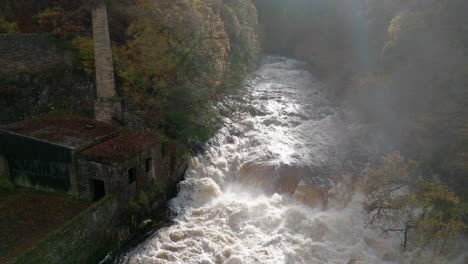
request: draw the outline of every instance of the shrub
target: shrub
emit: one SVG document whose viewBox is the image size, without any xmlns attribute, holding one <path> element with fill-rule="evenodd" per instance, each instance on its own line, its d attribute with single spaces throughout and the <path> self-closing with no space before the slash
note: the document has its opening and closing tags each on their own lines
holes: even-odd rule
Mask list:
<svg viewBox="0 0 468 264">
<path fill-rule="evenodd" d="M 77 37 L 73 39 L 72 44 L 73 46 L 77 51 L 78 68 L 82 70 L 88 74 L 89 75 L 93 74 L 95 69 L 94 50 L 94 42 L 92 37 Z"/>
<path fill-rule="evenodd" d="M 7 178 L 2 176 L 0 176 L 0 191 L 5 192 L 10 192 L 14 190 L 15 188 L 14 184 Z"/>
<path fill-rule="evenodd" d="M 10 33 L 17 32 L 17 24 L 14 22 L 10 22 L 6 21 L 3 17 L 0 16 L 0 33 Z"/>
</svg>

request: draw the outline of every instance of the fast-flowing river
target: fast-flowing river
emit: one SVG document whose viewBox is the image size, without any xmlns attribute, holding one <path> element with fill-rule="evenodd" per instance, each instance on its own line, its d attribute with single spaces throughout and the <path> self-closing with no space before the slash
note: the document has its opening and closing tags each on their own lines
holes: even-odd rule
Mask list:
<svg viewBox="0 0 468 264">
<path fill-rule="evenodd" d="M 162 229 L 135 248 L 121 256 L 117 263 L 301 263 L 314 264 L 332 263 L 341 264 L 374 263 L 448 263 L 443 259 L 439 259 L 428 252 L 421 251 L 401 254 L 398 239 L 379 236 L 378 232 L 366 228 L 361 204 L 363 197 L 353 190 L 358 184 L 351 175 L 356 174 L 356 168 L 350 162 L 353 123 L 343 121 L 344 112 L 333 105 L 321 83 L 306 69 L 306 65 L 296 60 L 280 57 L 266 57 L 258 70 L 246 83 L 246 93 L 238 104 L 238 114 L 226 119 L 228 129 L 221 130 L 218 136 L 210 143 L 206 152 L 192 160 L 177 197 L 170 202 L 170 206 L 177 214 L 173 225 Z"/>
</svg>

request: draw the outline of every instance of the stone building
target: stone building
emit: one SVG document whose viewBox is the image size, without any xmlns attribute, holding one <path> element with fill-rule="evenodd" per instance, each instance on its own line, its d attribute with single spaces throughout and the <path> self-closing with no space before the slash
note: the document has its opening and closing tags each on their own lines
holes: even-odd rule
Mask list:
<svg viewBox="0 0 468 264">
<path fill-rule="evenodd" d="M 88 119 L 69 117 L 48 117 L 23 121 L 0 127 L 0 153 L 7 161 L 11 179 L 16 185 L 34 187 L 39 189 L 64 191 L 78 196 L 78 192 L 76 176 L 76 154 L 82 150 L 104 139 L 115 136 L 119 133 L 119 129 L 107 124 Z"/>
<path fill-rule="evenodd" d="M 45 117 L 23 121 L 0 127 L 0 177 L 8 177 L 17 185 L 52 191 L 66 192 L 81 199 L 94 200 L 100 199 L 107 194 L 115 194 L 124 202 L 149 186 L 157 178 L 155 167 L 160 166 L 161 156 L 161 146 L 149 132 L 127 132 L 106 123 L 79 117 Z"/>
<path fill-rule="evenodd" d="M 126 200 L 152 184 L 156 178 L 156 160 L 159 160 L 160 146 L 150 134 L 142 132 L 125 133 L 95 145 L 81 152 L 78 159 L 78 189 L 81 196 L 91 200 L 95 200 L 100 198 L 108 192 L 113 193 L 118 193 L 122 200 Z"/>
</svg>

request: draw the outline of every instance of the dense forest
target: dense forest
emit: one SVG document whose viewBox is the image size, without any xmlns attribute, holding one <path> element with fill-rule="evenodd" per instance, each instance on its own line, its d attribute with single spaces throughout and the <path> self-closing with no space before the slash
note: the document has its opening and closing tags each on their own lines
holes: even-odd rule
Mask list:
<svg viewBox="0 0 468 264">
<path fill-rule="evenodd" d="M 375 132 L 385 135 L 380 145 L 389 152 L 398 151 L 402 154 L 387 155 L 381 168 L 371 174 L 375 176 L 376 182 L 369 181 L 368 191 L 370 195 L 369 212 L 375 213 L 373 221 L 377 219 L 387 213 L 393 214 L 398 218 L 412 219 L 400 228 L 388 228 L 383 231 L 404 231 L 405 248 L 407 231 L 416 226 L 431 232 L 421 232 L 434 237 L 447 235 L 451 232 L 456 233 L 464 229 L 458 220 L 453 222 L 449 220 L 466 218 L 466 210 L 459 206 L 459 199 L 444 186 L 467 201 L 468 167 L 468 18 L 468 2 L 463 0 L 431 1 L 413 0 L 409 1 L 391 0 L 298 0 L 294 1 L 258 0 L 259 17 L 265 31 L 265 49 L 269 52 L 298 57 L 309 62 L 314 71 L 318 72 L 340 103 L 354 110 L 363 121 L 376 126 Z M 429 208 L 436 208 L 431 217 L 432 224 L 427 220 L 417 220 L 403 211 L 409 208 L 421 208 L 425 211 Z M 401 202 L 412 198 L 394 198 L 394 191 L 409 185 L 417 194 L 412 202 Z M 435 181 L 443 185 L 428 187 L 425 183 Z M 426 237 L 421 241 L 432 240 Z"/>
</svg>

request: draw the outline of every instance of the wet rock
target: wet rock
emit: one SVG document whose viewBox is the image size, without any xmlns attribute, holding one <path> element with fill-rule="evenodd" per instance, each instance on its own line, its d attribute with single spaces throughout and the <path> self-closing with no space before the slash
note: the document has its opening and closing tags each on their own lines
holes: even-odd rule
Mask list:
<svg viewBox="0 0 468 264">
<path fill-rule="evenodd" d="M 300 182 L 304 179 L 312 177 L 312 171 L 308 166 L 289 164 L 283 164 L 251 163 L 248 162 L 241 165 L 239 181 L 242 183 L 251 187 L 259 188 L 268 193 L 284 193 L 291 194 L 295 193 Z"/>
<path fill-rule="evenodd" d="M 278 174 L 273 181 L 273 187 L 275 192 L 293 194 L 295 191 L 300 181 L 304 178 L 310 175 L 310 171 L 308 167 L 303 167 L 287 165 L 281 165 L 277 170 Z"/>
<path fill-rule="evenodd" d="M 247 162 L 242 164 L 240 168 L 239 182 L 247 186 L 260 189 L 266 191 L 270 191 L 272 182 L 276 169 L 274 165 L 257 163 L 251 163 Z"/>
<path fill-rule="evenodd" d="M 327 191 L 317 186 L 315 186 L 305 181 L 301 181 L 298 185 L 293 195 L 296 200 L 301 202 L 311 207 L 316 208 L 325 208 L 327 201 Z"/>
</svg>

